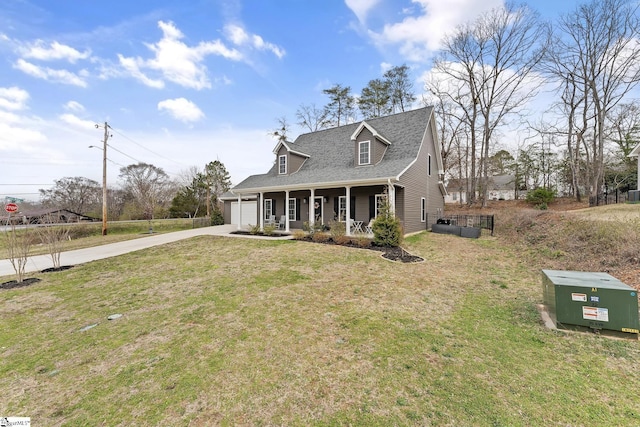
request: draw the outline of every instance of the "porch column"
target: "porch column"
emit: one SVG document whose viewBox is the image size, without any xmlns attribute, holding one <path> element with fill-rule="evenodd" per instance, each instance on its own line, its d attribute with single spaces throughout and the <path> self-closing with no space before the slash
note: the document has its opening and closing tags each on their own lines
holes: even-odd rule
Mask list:
<svg viewBox="0 0 640 427">
<path fill-rule="evenodd" d="M 395 186 L 389 182 L 388 185 L 388 194 L 389 200 L 388 200 L 390 208 L 391 213 L 395 215 Z"/>
<path fill-rule="evenodd" d="M 258 201 L 258 212 L 259 218 L 260 230 L 264 231 L 264 192 L 260 192 L 259 194 Z"/>
<path fill-rule="evenodd" d="M 238 213 L 237 226 L 237 230 L 241 230 L 242 224 L 241 226 L 242 212 L 242 199 L 240 194 L 238 194 Z"/>
<path fill-rule="evenodd" d="M 345 189 L 346 199 L 346 203 L 345 222 L 346 234 L 347 236 L 351 236 L 351 224 L 350 211 L 351 213 L 350 204 L 350 186 L 346 186 Z M 338 205 L 338 207 L 337 207 L 339 212 L 339 207 Z"/>
<path fill-rule="evenodd" d="M 289 197 L 290 193 L 288 189 L 285 192 L 285 231 L 288 232 L 290 231 L 289 209 Z"/>
<path fill-rule="evenodd" d="M 315 219 L 314 206 L 315 190 L 316 189 L 311 188 L 310 191 L 310 196 L 308 204 L 309 208 L 309 225 L 312 229 Z"/>
</svg>

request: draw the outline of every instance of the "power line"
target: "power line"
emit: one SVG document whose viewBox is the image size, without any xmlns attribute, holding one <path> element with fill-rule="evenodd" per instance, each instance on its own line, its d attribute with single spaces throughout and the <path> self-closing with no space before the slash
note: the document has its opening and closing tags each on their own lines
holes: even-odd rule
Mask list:
<svg viewBox="0 0 640 427">
<path fill-rule="evenodd" d="M 139 163 L 145 163 L 127 154 L 120 150 L 109 144 L 107 144 L 108 146 L 117 152 Z"/>
<path fill-rule="evenodd" d="M 110 144 L 108 144 L 108 147 L 111 148 L 121 154 L 139 163 L 146 163 L 148 162 L 143 162 L 131 156 L 115 147 Z M 178 174 L 171 171 L 169 171 L 165 170 L 165 172 L 171 175 L 178 175 Z M 119 166 L 124 167 L 123 165 L 119 165 Z"/>
<path fill-rule="evenodd" d="M 182 163 L 178 162 L 173 159 L 169 158 L 154 151 L 137 142 L 131 138 L 119 131 L 115 129 L 111 128 L 115 132 L 136 145 L 153 154 L 157 156 L 166 160 L 168 160 L 177 164 L 181 166 L 186 166 Z"/>
</svg>

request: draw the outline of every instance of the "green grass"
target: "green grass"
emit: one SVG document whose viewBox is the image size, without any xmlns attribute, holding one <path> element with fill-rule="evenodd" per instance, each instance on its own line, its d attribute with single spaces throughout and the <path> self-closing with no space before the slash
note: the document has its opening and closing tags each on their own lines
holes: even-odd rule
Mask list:
<svg viewBox="0 0 640 427">
<path fill-rule="evenodd" d="M 540 266 L 496 238 L 468 239 L 425 233 L 406 240 L 409 251 L 426 259 L 425 263 L 401 264 L 389 262 L 373 251 L 302 242 L 200 237 L 83 265 L 64 272 L 36 275 L 43 280 L 31 287 L 0 291 L 0 374 L 4 386 L 0 414 L 30 416 L 34 425 L 242 425 L 359 426 L 420 425 L 445 426 L 640 425 L 640 401 L 635 398 L 640 381 L 638 341 L 613 340 L 595 335 L 550 331 L 542 326 L 535 305 L 541 301 Z M 120 319 L 107 321 L 108 314 L 123 313 Z M 97 322 L 97 326 L 82 333 L 79 329 Z"/>
<path fill-rule="evenodd" d="M 136 221 L 126 221 L 108 222 L 107 236 L 102 236 L 102 222 L 79 224 L 68 225 L 70 240 L 63 242 L 64 251 L 96 246 L 149 236 L 150 226 L 154 233 L 164 233 L 189 229 L 193 228 L 193 219 L 170 219 L 168 220 Z M 48 254 L 47 248 L 39 242 L 36 226 L 30 226 L 26 231 L 31 235 L 33 244 L 30 248 L 29 256 L 36 255 Z M 0 232 L 0 258 L 7 258 L 6 238 L 4 240 L 4 232 Z M 23 234 L 25 230 L 21 228 L 16 228 L 17 233 Z"/>
</svg>

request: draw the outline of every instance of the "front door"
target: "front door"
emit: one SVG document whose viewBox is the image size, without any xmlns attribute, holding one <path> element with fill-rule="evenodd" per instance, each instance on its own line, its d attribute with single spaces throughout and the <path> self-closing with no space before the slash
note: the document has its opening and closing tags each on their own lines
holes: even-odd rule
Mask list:
<svg viewBox="0 0 640 427">
<path fill-rule="evenodd" d="M 323 224 L 323 197 L 315 197 L 314 200 L 314 222 L 316 223 Z"/>
</svg>

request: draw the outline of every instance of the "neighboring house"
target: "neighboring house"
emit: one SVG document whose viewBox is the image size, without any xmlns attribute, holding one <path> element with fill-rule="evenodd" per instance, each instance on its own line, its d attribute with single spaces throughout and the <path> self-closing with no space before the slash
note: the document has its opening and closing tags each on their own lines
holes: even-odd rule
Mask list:
<svg viewBox="0 0 640 427">
<path fill-rule="evenodd" d="M 73 212 L 66 209 L 39 209 L 35 210 L 30 210 L 20 211 L 11 215 L 11 219 L 14 224 L 39 224 L 62 223 L 66 223 L 89 222 L 98 221 L 99 219 Z M 8 222 L 9 218 L 7 215 L 3 215 L 0 219 L 0 224 L 4 224 Z"/>
<path fill-rule="evenodd" d="M 433 108 L 426 107 L 419 109 L 301 135 L 294 142 L 280 141 L 273 150 L 275 163 L 266 174 L 252 175 L 231 189 L 236 199 L 224 197 L 225 207 L 224 211 L 225 223 L 237 224 L 239 228 L 250 224 L 263 226 L 269 219 L 284 220 L 284 229 L 301 228 L 305 222 L 327 224 L 333 220 L 345 221 L 348 235 L 352 220 L 367 223 L 377 215 L 378 205 L 387 196 L 392 208 L 402 224 L 405 234 L 427 229 L 428 214 L 433 214 L 429 222 L 435 222 L 435 216 L 443 211 L 445 190 L 441 180 L 443 168 Z"/>
<path fill-rule="evenodd" d="M 633 150 L 631 152 L 628 157 L 632 158 L 635 157 L 637 161 L 637 172 L 638 176 L 637 181 L 637 190 L 640 190 L 640 144 L 637 144 Z"/>
<path fill-rule="evenodd" d="M 500 175 L 489 177 L 487 196 L 488 200 L 515 200 L 515 175 Z M 446 187 L 447 193 L 445 197 L 445 203 L 464 203 L 468 202 L 468 190 L 467 179 L 454 179 L 448 180 Z M 479 197 L 478 192 L 475 197 Z"/>
</svg>

